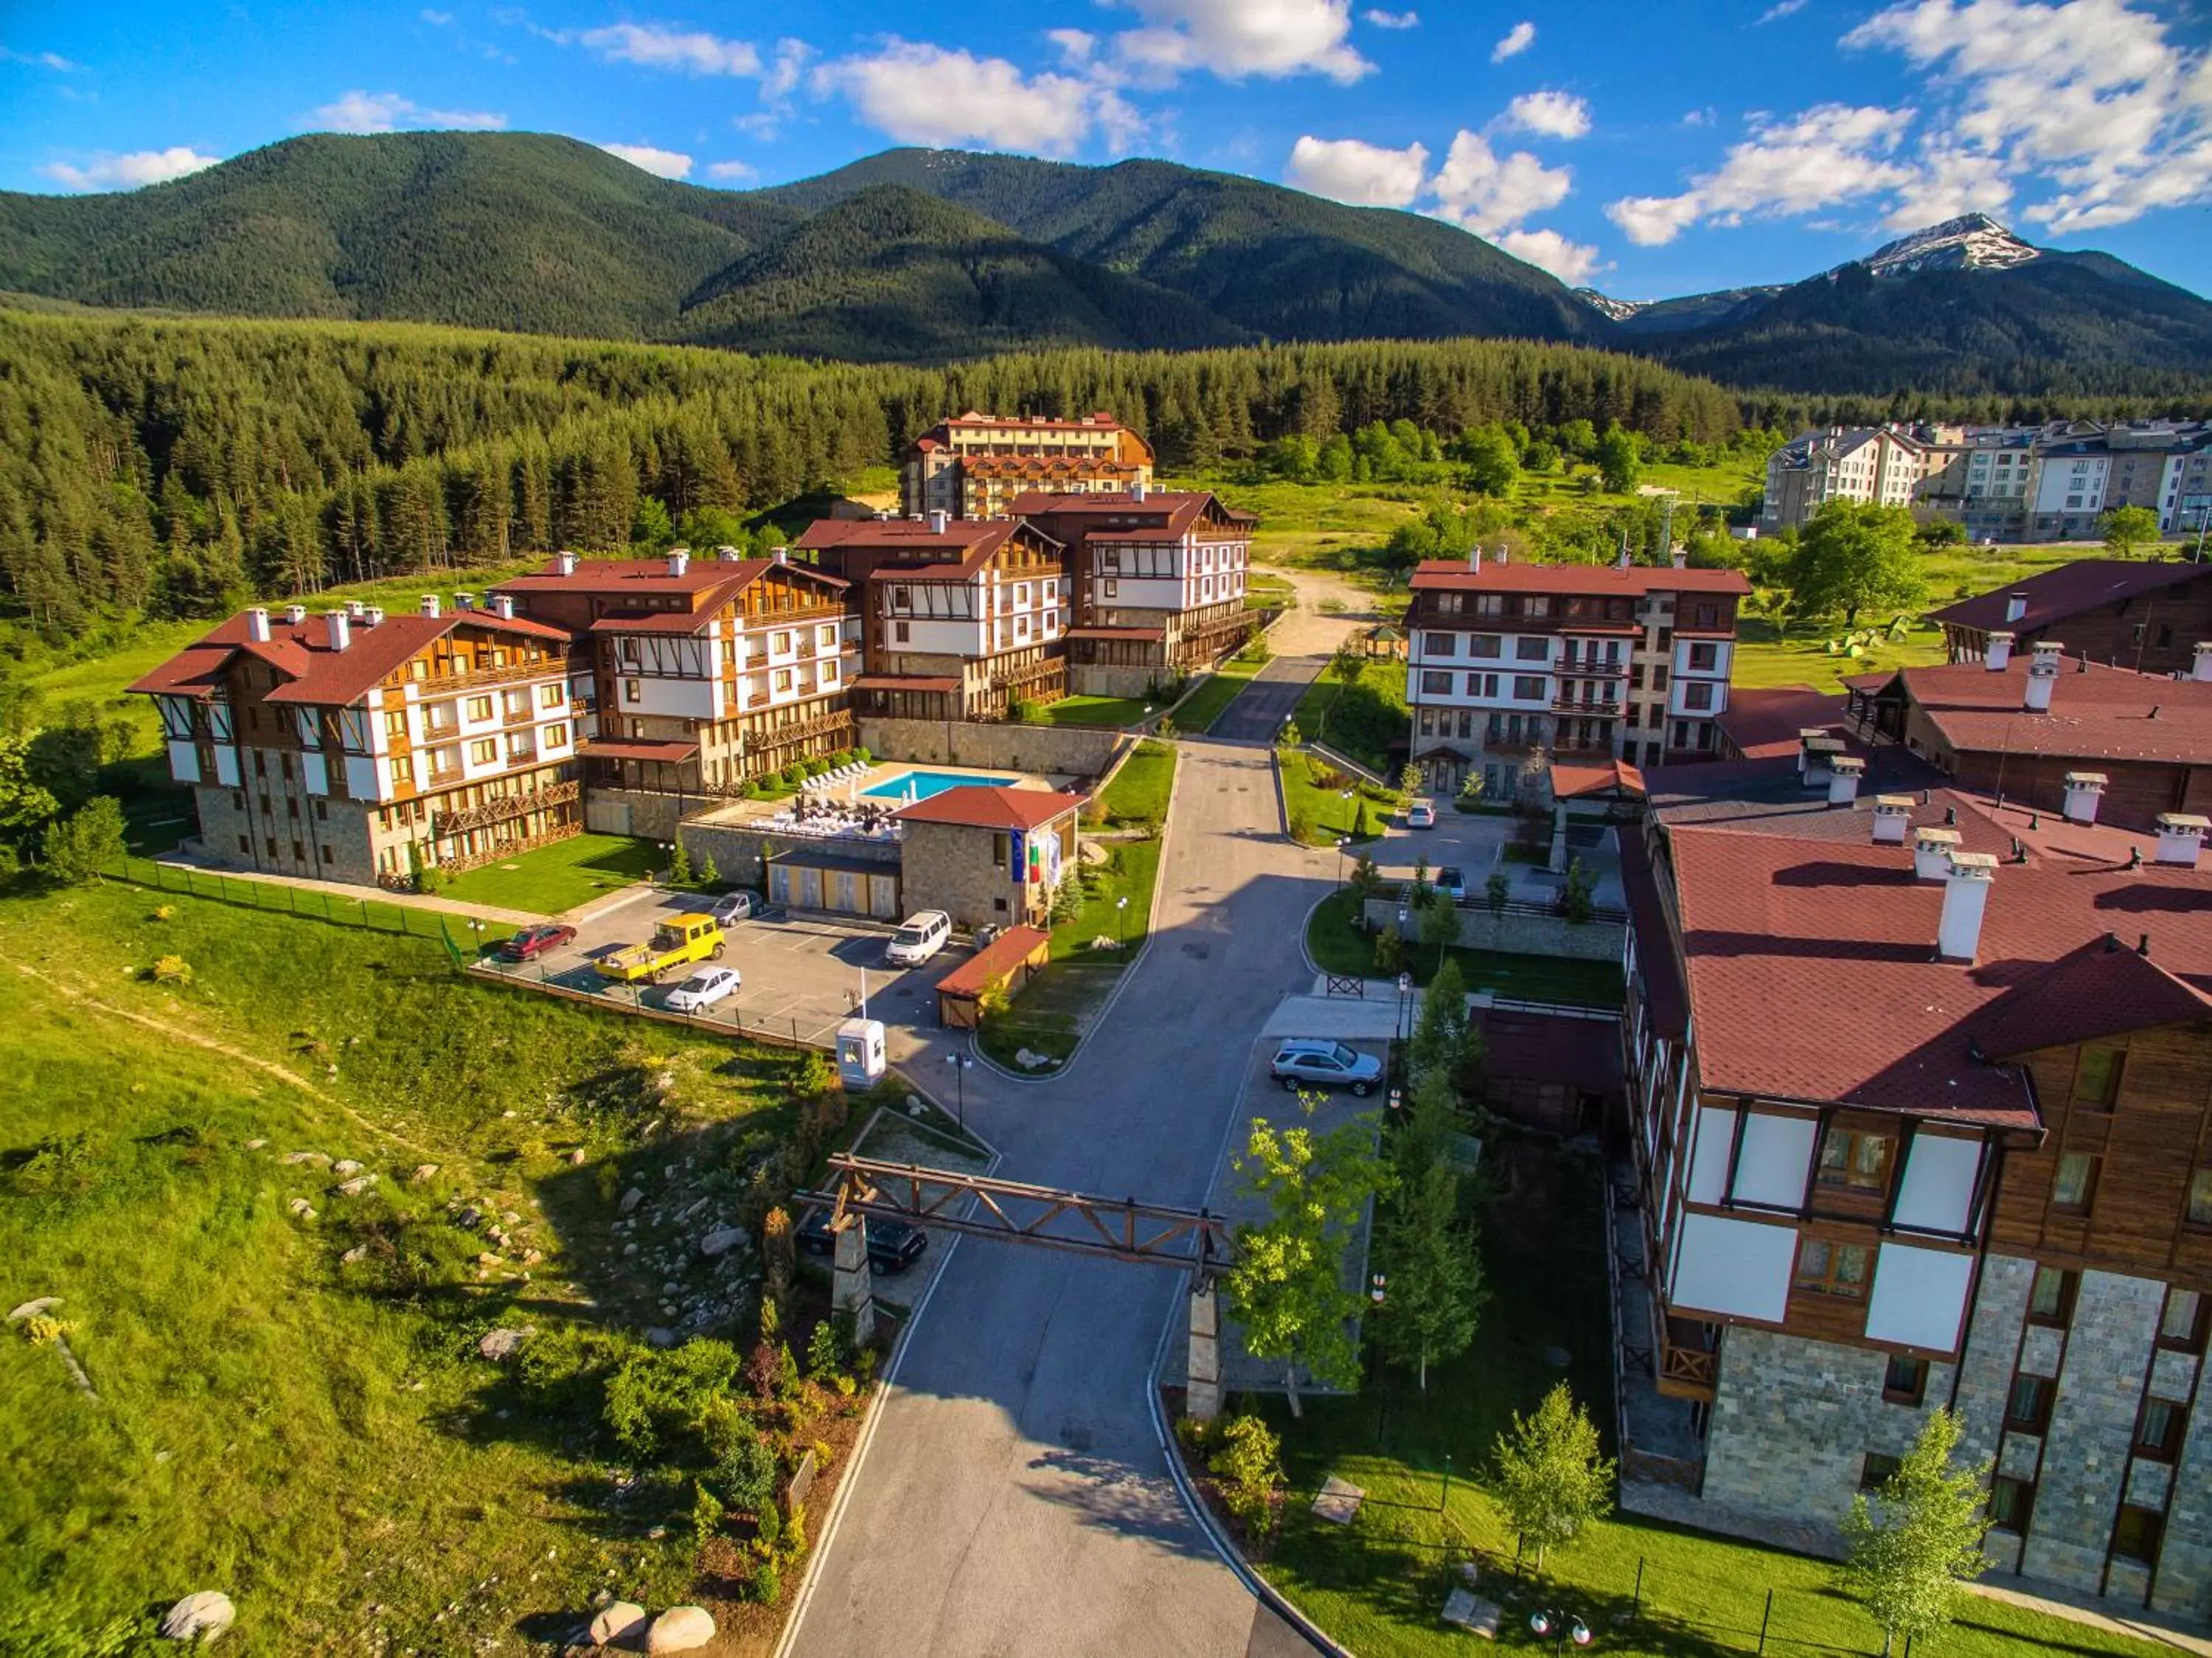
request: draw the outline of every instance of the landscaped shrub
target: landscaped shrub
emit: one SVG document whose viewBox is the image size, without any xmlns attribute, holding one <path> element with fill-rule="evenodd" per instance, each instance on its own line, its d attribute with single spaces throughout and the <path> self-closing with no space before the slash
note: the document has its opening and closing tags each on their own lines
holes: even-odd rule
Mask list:
<svg viewBox="0 0 2212 1658">
<path fill-rule="evenodd" d="M 156 959 L 148 974 L 152 982 L 182 985 L 191 984 L 193 971 L 184 959 L 175 954 L 165 954 Z"/>
<path fill-rule="evenodd" d="M 1223 1503 L 1255 1538 L 1265 1538 L 1273 1528 L 1273 1494 L 1282 1478 L 1278 1436 L 1258 1417 L 1241 1415 L 1222 1422 L 1213 1436 L 1214 1448 L 1208 1458 L 1207 1469 L 1219 1479 Z"/>
</svg>

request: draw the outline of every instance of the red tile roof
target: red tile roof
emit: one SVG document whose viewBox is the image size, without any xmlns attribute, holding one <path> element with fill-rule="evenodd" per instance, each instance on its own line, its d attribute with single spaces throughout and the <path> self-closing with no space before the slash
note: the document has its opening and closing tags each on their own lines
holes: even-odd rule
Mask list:
<svg viewBox="0 0 2212 1658">
<path fill-rule="evenodd" d="M 2212 684 L 2130 672 L 2066 660 L 2047 713 L 2031 713 L 2023 707 L 2027 662 L 2017 653 L 2005 669 L 1995 671 L 1976 662 L 1905 669 L 1894 679 L 1954 749 L 1970 752 L 2031 753 L 2064 758 L 2212 764 Z"/>
<path fill-rule="evenodd" d="M 1040 950 L 1049 948 L 1049 934 L 1025 924 L 1006 928 L 994 941 L 944 977 L 936 986 L 939 995 L 975 997 L 996 979 L 1023 965 Z"/>
<path fill-rule="evenodd" d="M 982 569 L 1018 527 L 1056 547 L 1047 533 L 1010 519 L 948 519 L 942 530 L 935 529 L 927 519 L 817 520 L 792 543 L 795 548 L 815 552 L 876 552 L 908 558 L 918 554 L 942 554 L 940 560 L 919 568 L 893 564 L 878 565 L 872 574 L 912 579 L 945 579 L 950 575 L 969 576 Z"/>
<path fill-rule="evenodd" d="M 2212 575 L 2212 566 L 2179 562 L 2103 559 L 2082 559 L 2049 570 L 1930 613 L 1933 621 L 1985 631 L 2008 630 L 2024 635 L 2108 605 Z M 2009 596 L 2015 592 L 2027 595 L 2027 611 L 2016 619 L 2006 619 Z"/>
<path fill-rule="evenodd" d="M 971 784 L 952 788 L 902 808 L 893 814 L 899 820 L 1006 830 L 1033 830 L 1079 808 L 1085 796 L 1058 791 Z"/>
<path fill-rule="evenodd" d="M 240 612 L 126 688 L 131 692 L 201 695 L 219 688 L 224 671 L 234 656 L 243 651 L 270 664 L 285 680 L 266 695 L 270 702 L 335 706 L 350 704 L 430 644 L 463 625 L 566 644 L 569 636 L 562 629 L 521 618 L 506 619 L 487 610 L 450 611 L 433 619 L 416 613 L 394 613 L 374 625 L 357 617 L 350 621 L 349 647 L 342 652 L 330 649 L 326 616 L 313 613 L 295 625 L 279 613 L 270 617 L 270 640 L 264 643 L 250 638 L 250 613 Z M 562 665 L 556 661 L 546 671 L 556 672 Z"/>
<path fill-rule="evenodd" d="M 1805 685 L 1768 688 L 1731 688 L 1728 706 L 1716 722 L 1745 759 L 1793 757 L 1799 752 L 1801 729 L 1814 728 L 1840 731 L 1844 723 L 1845 703 L 1842 696 L 1824 694 Z"/>
<path fill-rule="evenodd" d="M 2136 949 L 2136 938 L 2114 936 L 2083 945 L 1999 998 L 1972 1025 L 1974 1038 L 1983 1052 L 1993 1059 L 2011 1059 L 2042 1048 L 2079 1043 L 2139 1029 L 2212 1017 L 2212 998 Z"/>
<path fill-rule="evenodd" d="M 696 741 L 632 741 L 594 738 L 585 742 L 580 751 L 586 758 L 671 762 L 678 762 L 697 753 L 700 746 Z"/>
<path fill-rule="evenodd" d="M 1645 786 L 1642 772 L 1634 765 L 1616 759 L 1593 765 L 1558 759 L 1552 767 L 1552 789 L 1556 799 L 1571 799 L 1613 790 L 1638 796 L 1644 795 Z"/>
<path fill-rule="evenodd" d="M 1133 499 L 1127 491 L 1057 492 L 1033 490 L 1016 497 L 1006 508 L 1015 516 L 1078 519 L 1147 516 L 1161 521 L 1156 526 L 1116 528 L 1110 526 L 1086 532 L 1091 539 L 1142 539 L 1164 533 L 1181 536 L 1212 507 L 1224 521 L 1248 525 L 1257 523 L 1256 515 L 1231 509 L 1210 491 L 1147 491 L 1142 500 Z"/>
<path fill-rule="evenodd" d="M 1694 592 L 1747 595 L 1752 588 L 1741 570 L 1632 565 L 1625 570 L 1614 564 L 1549 564 L 1519 562 L 1501 564 L 1486 559 L 1480 570 L 1471 570 L 1463 560 L 1430 560 L 1420 563 L 1409 585 L 1415 590 L 1451 589 L 1505 592 L 1638 596 L 1651 592 Z"/>
<path fill-rule="evenodd" d="M 572 574 L 562 575 L 557 558 L 537 570 L 499 583 L 491 592 L 522 594 L 549 592 L 601 593 L 615 594 L 700 595 L 728 583 L 734 593 L 759 574 L 769 561 L 757 559 L 727 562 L 716 558 L 693 557 L 682 576 L 672 575 L 665 557 L 626 558 L 576 558 Z"/>
</svg>

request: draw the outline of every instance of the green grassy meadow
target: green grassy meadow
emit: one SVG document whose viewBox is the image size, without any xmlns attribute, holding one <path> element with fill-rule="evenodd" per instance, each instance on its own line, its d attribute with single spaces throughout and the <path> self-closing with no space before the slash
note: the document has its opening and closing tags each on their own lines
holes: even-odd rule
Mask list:
<svg viewBox="0 0 2212 1658">
<path fill-rule="evenodd" d="M 453 879 L 440 889 L 441 895 L 458 900 L 548 915 L 558 914 L 643 880 L 666 868 L 668 856 L 659 843 L 637 838 L 584 833 L 471 870 Z"/>
</svg>

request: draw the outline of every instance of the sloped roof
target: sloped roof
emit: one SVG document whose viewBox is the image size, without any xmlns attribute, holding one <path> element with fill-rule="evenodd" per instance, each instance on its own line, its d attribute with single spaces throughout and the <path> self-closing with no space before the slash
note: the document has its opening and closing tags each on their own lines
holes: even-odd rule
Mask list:
<svg viewBox="0 0 2212 1658">
<path fill-rule="evenodd" d="M 1931 613 L 1934 622 L 1987 631 L 2008 629 L 2024 637 L 2089 611 L 2211 576 L 2212 566 L 2178 562 L 2092 558 L 2073 561 Z M 2010 597 L 2016 593 L 2025 595 L 2027 605 L 2022 616 L 2008 621 L 2006 613 Z"/>
<path fill-rule="evenodd" d="M 1766 688 L 1731 687 L 1728 707 L 1716 721 L 1745 759 L 1760 759 L 1796 755 L 1800 746 L 1800 731 L 1813 728 L 1839 731 L 1845 722 L 1845 699 L 1840 695 L 1828 695 L 1802 685 Z"/>
<path fill-rule="evenodd" d="M 493 612 L 474 608 L 430 617 L 416 613 L 393 613 L 374 625 L 357 618 L 350 621 L 347 649 L 331 649 L 326 617 L 313 613 L 294 624 L 279 613 L 270 617 L 270 638 L 264 643 L 252 639 L 250 612 L 240 612 L 126 688 L 130 692 L 202 695 L 218 688 L 230 661 L 240 653 L 249 654 L 273 667 L 285 680 L 270 692 L 266 699 L 276 703 L 339 706 L 353 703 L 428 645 L 463 626 L 566 644 L 569 636 L 560 628 L 521 618 L 501 618 Z"/>
<path fill-rule="evenodd" d="M 1635 597 L 1651 592 L 1692 592 L 1747 595 L 1752 591 L 1747 577 L 1740 570 L 1663 566 L 1601 564 L 1552 564 L 1520 562 L 1500 564 L 1486 559 L 1479 571 L 1457 560 L 1427 560 L 1419 564 L 1409 585 L 1415 590 L 1469 590 Z"/>
<path fill-rule="evenodd" d="M 1974 1038 L 1984 1052 L 1992 1059 L 2010 1059 L 2042 1048 L 2069 1045 L 2144 1028 L 2212 1016 L 2212 998 L 2136 950 L 2134 939 L 2114 935 L 2083 945 L 1997 999 L 1972 1025 Z"/>
<path fill-rule="evenodd" d="M 1080 808 L 1085 796 L 1052 790 L 970 784 L 954 787 L 899 809 L 893 816 L 903 821 L 1006 830 L 1033 830 Z"/>
<path fill-rule="evenodd" d="M 1564 800 L 1600 794 L 1611 790 L 1641 797 L 1646 790 L 1644 777 L 1638 766 L 1616 759 L 1594 764 L 1556 759 L 1552 767 L 1551 783 L 1554 797 Z"/>
<path fill-rule="evenodd" d="M 2017 653 L 2002 671 L 1972 662 L 1904 669 L 1893 680 L 1954 749 L 2101 759 L 2212 765 L 2212 684 L 2143 674 L 2066 658 L 2047 712 L 2030 712 L 2023 707 L 2027 671 L 2023 655 Z"/>
</svg>

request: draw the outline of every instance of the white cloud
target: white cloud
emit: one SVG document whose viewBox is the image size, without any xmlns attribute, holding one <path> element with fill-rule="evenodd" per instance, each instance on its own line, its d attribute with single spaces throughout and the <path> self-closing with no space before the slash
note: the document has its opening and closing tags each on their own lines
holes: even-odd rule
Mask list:
<svg viewBox="0 0 2212 1658">
<path fill-rule="evenodd" d="M 1909 0 L 1882 11 L 1844 36 L 1845 46 L 1894 50 L 1929 76 L 1945 103 L 1923 142 L 1929 172 L 1966 177 L 1970 162 L 1982 196 L 1995 196 L 1998 174 L 2051 186 L 2055 192 L 2023 210 L 2061 235 L 2128 222 L 2148 211 L 2212 199 L 2212 52 L 2169 40 L 2164 20 L 2124 0 Z"/>
<path fill-rule="evenodd" d="M 758 50 L 749 42 L 725 39 L 703 31 L 684 31 L 659 23 L 622 23 L 581 32 L 575 39 L 605 59 L 696 76 L 757 76 L 762 70 Z"/>
<path fill-rule="evenodd" d="M 1069 76 L 1046 72 L 1026 77 L 1015 65 L 1000 58 L 978 58 L 966 52 L 894 40 L 874 55 L 846 58 L 820 66 L 811 82 L 817 93 L 842 94 L 861 120 L 901 143 L 939 146 L 966 143 L 1050 155 L 1068 154 L 1087 137 L 1102 118 L 1101 102 L 1113 100 L 1104 114 L 1112 130 L 1125 131 L 1135 114 L 1109 89 Z"/>
<path fill-rule="evenodd" d="M 56 162 L 42 168 L 44 174 L 72 191 L 86 192 L 134 189 L 183 177 L 216 165 L 220 159 L 183 145 L 163 149 L 100 155 L 81 166 Z"/>
<path fill-rule="evenodd" d="M 1756 25 L 1762 25 L 1788 17 L 1801 10 L 1808 3 L 1808 0 L 1776 0 L 1756 21 Z"/>
<path fill-rule="evenodd" d="M 1393 12 L 1379 9 L 1370 9 L 1361 14 L 1363 20 L 1374 27 L 1394 31 L 1408 30 L 1419 26 L 1419 13 L 1410 9 L 1401 12 Z"/>
<path fill-rule="evenodd" d="M 1421 193 L 1429 151 L 1419 142 L 1395 150 L 1355 139 L 1328 140 L 1303 135 L 1294 145 L 1285 178 L 1292 186 L 1353 205 L 1409 207 Z"/>
<path fill-rule="evenodd" d="M 1119 64 L 1141 78 L 1164 82 L 1188 70 L 1202 70 L 1228 80 L 1317 73 L 1346 85 L 1370 72 L 1375 66 L 1349 45 L 1352 0 L 1121 0 L 1144 19 L 1144 27 L 1116 34 L 1112 41 Z"/>
<path fill-rule="evenodd" d="M 1047 38 L 1058 48 L 1064 62 L 1071 68 L 1081 69 L 1088 66 L 1092 61 L 1098 45 L 1098 36 L 1090 32 L 1071 27 L 1047 30 Z"/>
<path fill-rule="evenodd" d="M 598 147 L 641 169 L 664 179 L 682 180 L 689 174 L 694 164 L 693 158 L 689 155 L 645 145 L 605 143 Z"/>
<path fill-rule="evenodd" d="M 813 48 L 804 41 L 786 37 L 778 40 L 772 58 L 762 76 L 761 89 L 763 99 L 773 101 L 787 99 L 797 88 L 805 65 L 815 54 Z"/>
<path fill-rule="evenodd" d="M 417 13 L 421 21 L 436 27 L 450 27 L 455 21 L 453 13 L 424 8 Z"/>
<path fill-rule="evenodd" d="M 1551 229 L 1516 230 L 1504 232 L 1493 239 L 1503 250 L 1555 276 L 1571 285 L 1584 285 L 1601 266 L 1595 247 L 1572 241 Z"/>
<path fill-rule="evenodd" d="M 2014 186 L 2000 158 L 1942 147 L 1924 149 L 1917 174 L 1900 187 L 1883 224 L 1896 232 L 1917 229 L 1971 212 L 2003 213 L 2014 198 Z"/>
<path fill-rule="evenodd" d="M 0 45 L 0 62 L 12 62 L 33 64 L 62 73 L 74 72 L 80 65 L 52 51 L 19 52 Z"/>
<path fill-rule="evenodd" d="M 1501 131 L 1520 131 L 1564 140 L 1579 139 L 1589 131 L 1591 124 L 1587 101 L 1571 94 L 1544 89 L 1515 97 L 1496 125 Z"/>
<path fill-rule="evenodd" d="M 1526 51 L 1534 42 L 1537 32 L 1532 21 L 1523 21 L 1516 24 L 1493 46 L 1490 60 L 1494 64 L 1501 63 Z"/>
<path fill-rule="evenodd" d="M 1522 150 L 1499 158 L 1481 134 L 1462 129 L 1456 136 L 1430 187 L 1436 199 L 1435 215 L 1490 238 L 1519 226 L 1528 217 L 1556 206 L 1571 192 L 1572 173 L 1569 168 L 1547 168 L 1536 156 Z"/>
<path fill-rule="evenodd" d="M 1917 175 L 1893 155 L 1914 117 L 1912 109 L 1828 104 L 1812 108 L 1787 121 L 1764 116 L 1753 121 L 1750 139 L 1730 147 L 1717 170 L 1694 177 L 1689 189 L 1676 196 L 1627 198 L 1608 204 L 1605 211 L 1634 243 L 1650 247 L 1669 242 L 1684 229 L 1701 221 L 1732 225 L 1750 216 L 1797 216 L 1908 186 Z"/>
<path fill-rule="evenodd" d="M 757 169 L 751 165 L 740 160 L 726 160 L 711 162 L 705 170 L 708 176 L 718 180 L 734 182 L 747 180 L 757 177 Z"/>
<path fill-rule="evenodd" d="M 1717 113 L 1711 107 L 1686 112 L 1679 124 L 1686 128 L 1700 127 L 1712 124 L 1717 119 Z"/>
<path fill-rule="evenodd" d="M 312 111 L 307 119 L 317 129 L 350 134 L 386 133 L 406 129 L 437 128 L 483 131 L 504 129 L 508 119 L 504 113 L 425 108 L 395 93 L 372 94 L 358 89 L 344 92 L 337 101 Z"/>
</svg>

